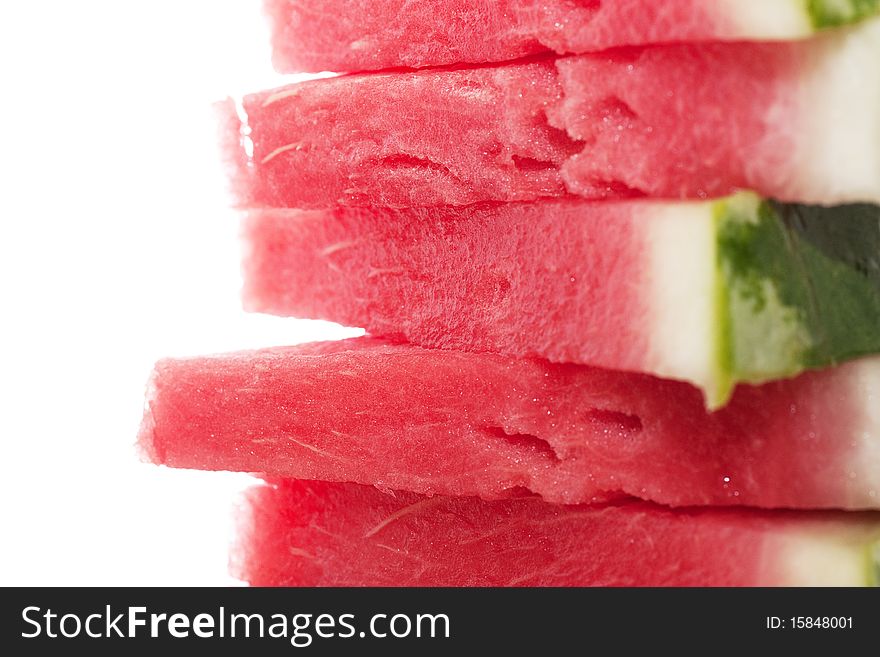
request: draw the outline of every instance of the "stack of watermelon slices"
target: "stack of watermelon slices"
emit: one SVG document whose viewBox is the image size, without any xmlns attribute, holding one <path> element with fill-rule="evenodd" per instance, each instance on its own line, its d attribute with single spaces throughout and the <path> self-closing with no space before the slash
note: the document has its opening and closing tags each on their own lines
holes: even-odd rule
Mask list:
<svg viewBox="0 0 880 657">
<path fill-rule="evenodd" d="M 880 0 L 574 0 L 330 0 L 324 3 L 267 0 L 276 67 L 283 72 L 337 70 L 347 74 L 261 92 L 221 106 L 223 138 L 234 193 L 245 214 L 244 302 L 250 310 L 365 327 L 365 338 L 159 362 L 150 381 L 139 443 L 147 459 L 172 467 L 253 472 L 265 481 L 249 493 L 232 562 L 235 574 L 254 585 L 867 585 L 880 578 L 880 254 Z"/>
</svg>

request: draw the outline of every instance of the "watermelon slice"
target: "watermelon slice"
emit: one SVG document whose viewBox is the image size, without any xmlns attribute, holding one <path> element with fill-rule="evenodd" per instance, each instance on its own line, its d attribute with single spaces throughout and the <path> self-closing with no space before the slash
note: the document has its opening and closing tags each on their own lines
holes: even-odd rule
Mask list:
<svg viewBox="0 0 880 657">
<path fill-rule="evenodd" d="M 740 187 L 783 200 L 823 204 L 880 199 L 880 18 L 809 41 L 772 44 L 712 44 L 653 47 L 494 67 L 346 76 L 306 82 L 246 97 L 240 107 L 230 100 L 223 106 L 225 134 L 233 167 L 233 188 L 242 204 L 310 208 L 350 205 L 402 207 L 526 200 L 572 193 L 592 198 L 647 196 L 677 198 L 723 196 Z"/>
<path fill-rule="evenodd" d="M 318 211 L 272 209 L 252 212 L 246 222 L 245 303 L 250 310 L 335 321 L 424 346 L 531 356 L 653 374 L 692 382 L 704 389 L 711 408 L 726 402 L 736 381 L 761 382 L 880 350 L 880 205 L 820 207 L 763 202 L 748 192 L 714 202 L 625 201 L 610 203 L 568 200 L 456 208 L 388 209 L 340 208 Z"/>
<path fill-rule="evenodd" d="M 357 484 L 283 482 L 251 490 L 232 564 L 233 575 L 256 586 L 753 586 L 876 585 L 880 576 L 880 514 L 769 512 L 738 510 L 671 510 L 648 504 L 630 502 L 599 507 L 551 505 L 533 498 L 488 502 L 474 498 L 426 497 L 408 493 L 387 493 Z"/>
<path fill-rule="evenodd" d="M 619 46 L 682 41 L 755 40 L 793 39 L 808 36 L 823 28 L 855 22 L 880 11 L 880 0 L 576 0 L 479 0 L 338 0 L 321 3 L 320 9 L 307 0 L 265 0 L 272 28 L 273 61 L 280 72 L 373 70 L 394 67 L 418 67 L 466 62 L 479 63 L 502 61 L 549 51 L 560 53 L 583 53 Z"/>
<path fill-rule="evenodd" d="M 184 468 L 257 472 L 292 478 L 355 482 L 417 492 L 504 498 L 526 488 L 552 502 L 581 503 L 628 495 L 671 505 L 740 505 L 805 508 L 880 508 L 880 360 L 862 361 L 759 387 L 739 386 L 728 407 L 709 415 L 698 390 L 687 384 L 581 366 L 388 344 L 372 339 L 358 339 L 201 358 L 160 361 L 153 375 L 139 444 L 153 462 Z"/>
</svg>

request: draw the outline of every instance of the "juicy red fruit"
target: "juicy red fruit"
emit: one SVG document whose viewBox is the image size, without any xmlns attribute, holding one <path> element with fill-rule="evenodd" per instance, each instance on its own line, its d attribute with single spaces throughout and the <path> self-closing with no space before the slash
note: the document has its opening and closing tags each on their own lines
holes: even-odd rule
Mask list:
<svg viewBox="0 0 880 657">
<path fill-rule="evenodd" d="M 811 56 L 810 44 L 708 44 L 643 48 L 547 61 L 471 69 L 353 75 L 313 81 L 245 97 L 244 106 L 254 156 L 248 160 L 234 148 L 229 157 L 236 165 L 233 183 L 242 205 L 317 208 L 345 205 L 401 207 L 471 204 L 486 201 L 516 201 L 576 194 L 591 198 L 623 198 L 646 195 L 673 198 L 722 196 L 742 187 L 785 200 L 810 191 L 798 188 L 798 139 L 805 139 L 801 90 L 804 59 Z"/>
<path fill-rule="evenodd" d="M 876 515 L 768 512 L 729 509 L 675 510 L 634 502 L 599 507 L 551 505 L 534 498 L 487 502 L 472 498 L 425 497 L 403 492 L 388 493 L 364 485 L 282 481 L 250 491 L 232 567 L 234 575 L 256 586 L 762 586 L 807 584 L 815 573 L 798 571 L 796 560 L 799 539 L 809 543 L 811 536 L 831 536 L 849 523 L 877 523 Z"/>
<path fill-rule="evenodd" d="M 707 414 L 699 391 L 688 384 L 580 366 L 389 344 L 373 340 L 355 340 L 158 363 L 139 441 L 151 460 L 174 467 L 255 472 L 294 478 L 354 482 L 429 494 L 474 495 L 495 500 L 526 489 L 554 502 L 579 503 L 630 495 L 671 505 L 739 505 L 804 508 L 877 508 L 877 464 L 865 447 L 865 412 L 872 399 L 856 393 L 857 363 L 756 387 L 741 386 L 725 409 Z"/>
</svg>

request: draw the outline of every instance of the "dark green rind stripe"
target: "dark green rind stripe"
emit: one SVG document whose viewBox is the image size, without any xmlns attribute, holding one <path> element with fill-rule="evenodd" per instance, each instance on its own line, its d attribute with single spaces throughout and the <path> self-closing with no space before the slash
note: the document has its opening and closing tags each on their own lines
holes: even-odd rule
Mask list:
<svg viewBox="0 0 880 657">
<path fill-rule="evenodd" d="M 828 208 L 788 204 L 766 203 L 766 211 L 778 217 L 788 239 L 793 266 L 800 266 L 803 279 L 797 284 L 790 275 L 786 287 L 781 293 L 784 302 L 801 303 L 814 344 L 805 354 L 804 367 L 819 367 L 843 360 L 880 351 L 880 206 L 867 204 L 847 205 Z"/>
<path fill-rule="evenodd" d="M 880 352 L 880 205 L 861 204 L 821 207 L 763 201 L 748 193 L 717 203 L 715 213 L 717 236 L 716 360 L 718 389 L 709 402 L 712 407 L 724 403 L 736 382 L 759 382 L 793 375 L 805 369 L 823 367 L 863 355 Z"/>
<path fill-rule="evenodd" d="M 851 24 L 862 20 L 880 12 L 880 0 L 808 0 L 807 7 L 811 22 L 815 29 L 821 29 L 841 26 Z"/>
</svg>

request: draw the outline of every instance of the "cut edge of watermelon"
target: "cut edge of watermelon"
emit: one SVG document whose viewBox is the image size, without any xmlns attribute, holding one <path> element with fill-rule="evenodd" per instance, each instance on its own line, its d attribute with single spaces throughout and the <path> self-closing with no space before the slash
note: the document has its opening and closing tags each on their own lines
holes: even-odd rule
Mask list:
<svg viewBox="0 0 880 657">
<path fill-rule="evenodd" d="M 253 200 L 253 186 L 257 181 L 254 171 L 253 153 L 254 145 L 250 135 L 251 130 L 248 116 L 241 99 L 230 96 L 213 104 L 213 114 L 217 135 L 218 157 L 225 171 L 226 187 L 230 204 L 235 207 L 244 207 Z"/>
<path fill-rule="evenodd" d="M 258 512 L 266 512 L 260 498 L 265 497 L 266 489 L 277 487 L 272 482 L 260 479 L 258 475 L 258 481 L 241 492 L 235 497 L 231 511 L 232 531 L 230 542 L 228 548 L 227 571 L 230 576 L 242 582 L 247 583 L 247 560 L 248 556 L 247 543 L 257 532 L 257 520 L 256 516 Z"/>
<path fill-rule="evenodd" d="M 154 367 L 145 386 L 143 413 L 135 444 L 135 450 L 140 460 L 144 463 L 150 463 L 158 465 L 164 465 L 166 461 L 166 453 L 159 447 L 156 434 L 157 426 L 152 407 L 159 394 L 158 385 L 160 373 L 161 360 Z"/>
</svg>

